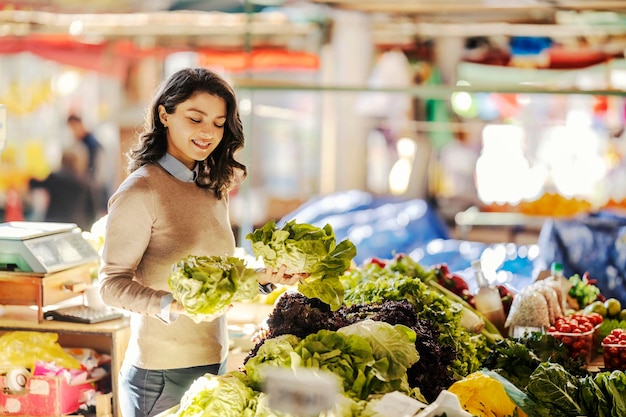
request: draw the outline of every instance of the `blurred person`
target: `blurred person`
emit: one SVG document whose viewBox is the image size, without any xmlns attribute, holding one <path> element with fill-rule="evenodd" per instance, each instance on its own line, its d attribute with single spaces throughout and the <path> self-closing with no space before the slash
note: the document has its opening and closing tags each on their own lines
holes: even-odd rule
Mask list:
<svg viewBox="0 0 626 417">
<path fill-rule="evenodd" d="M 70 114 L 67 119 L 67 123 L 74 137 L 77 141 L 85 146 L 88 152 L 87 174 L 94 179 L 97 173 L 99 160 L 99 154 L 102 152 L 103 148 L 99 141 L 95 137 L 92 132 L 88 131 L 84 125 L 81 117 L 75 114 Z"/>
<path fill-rule="evenodd" d="M 62 154 L 61 165 L 59 169 L 51 173 L 43 180 L 32 178 L 29 182 L 29 188 L 31 195 L 31 199 L 41 205 L 38 209 L 43 212 L 43 220 L 51 222 L 74 223 L 84 230 L 89 230 L 96 217 L 92 191 L 91 187 L 85 178 L 85 173 L 87 169 L 88 157 L 87 153 L 83 148 L 71 147 L 64 150 Z M 38 194 L 39 198 L 35 196 L 39 190 L 44 194 Z"/>
<path fill-rule="evenodd" d="M 106 206 L 109 195 L 109 191 L 107 186 L 106 173 L 107 168 L 106 164 L 104 147 L 97 139 L 93 133 L 86 128 L 81 117 L 76 114 L 70 114 L 67 119 L 67 124 L 71 131 L 77 145 L 86 149 L 88 154 L 87 168 L 85 172 L 86 178 L 90 183 L 92 188 L 94 203 L 98 214 L 101 215 L 106 212 Z"/>
<path fill-rule="evenodd" d="M 234 90 L 221 76 L 207 69 L 181 69 L 167 78 L 157 91 L 146 115 L 144 130 L 139 136 L 138 146 L 129 152 L 129 174 L 110 198 L 101 264 L 99 274 L 101 297 L 106 304 L 129 311 L 131 316 L 131 331 L 129 344 L 121 368 L 117 396 L 123 417 L 141 417 L 154 416 L 179 404 L 182 397 L 196 379 L 206 374 L 225 374 L 229 343 L 226 318 L 223 314 L 197 323 L 173 297 L 167 281 L 173 264 L 192 253 L 210 256 L 234 256 L 235 239 L 229 216 L 229 193 L 246 174 L 246 167 L 234 157 L 244 145 L 244 135 Z M 284 266 L 276 270 L 268 269 L 256 271 L 260 292 L 270 293 L 274 284 L 296 284 L 303 274 L 286 275 Z"/>
</svg>

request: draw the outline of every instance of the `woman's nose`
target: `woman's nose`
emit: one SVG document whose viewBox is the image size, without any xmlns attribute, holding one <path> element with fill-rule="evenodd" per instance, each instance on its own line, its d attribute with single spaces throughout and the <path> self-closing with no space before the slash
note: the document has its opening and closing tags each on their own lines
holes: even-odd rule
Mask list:
<svg viewBox="0 0 626 417">
<path fill-rule="evenodd" d="M 212 139 L 217 137 L 215 128 L 208 126 L 204 127 L 199 131 L 203 139 Z"/>
</svg>

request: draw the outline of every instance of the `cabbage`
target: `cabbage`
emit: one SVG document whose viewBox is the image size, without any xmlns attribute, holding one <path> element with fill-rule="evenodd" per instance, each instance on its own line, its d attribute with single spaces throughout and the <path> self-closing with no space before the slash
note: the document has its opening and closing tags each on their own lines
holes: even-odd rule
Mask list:
<svg viewBox="0 0 626 417">
<path fill-rule="evenodd" d="M 247 239 L 251 241 L 254 255 L 262 258 L 266 266 L 277 269 L 285 264 L 287 274 L 306 273 L 310 275 L 298 284 L 298 289 L 301 293 L 309 298 L 317 298 L 329 305 L 332 310 L 336 310 L 343 304 L 343 286 L 339 278 L 350 266 L 352 260 L 356 255 L 356 248 L 353 243 L 346 239 L 338 244 L 332 227 L 328 224 L 321 228 L 308 224 L 299 224 L 294 220 L 287 222 L 281 229 L 277 228 L 275 221 L 271 220 L 262 227 L 247 235 Z"/>
<path fill-rule="evenodd" d="M 207 316 L 216 316 L 224 312 L 233 301 L 240 301 L 254 298 L 258 293 L 258 282 L 254 270 L 246 268 L 244 260 L 236 257 L 226 256 L 197 256 L 189 255 L 173 265 L 171 273 L 168 279 L 168 284 L 175 298 L 197 322 L 207 319 Z"/>
</svg>

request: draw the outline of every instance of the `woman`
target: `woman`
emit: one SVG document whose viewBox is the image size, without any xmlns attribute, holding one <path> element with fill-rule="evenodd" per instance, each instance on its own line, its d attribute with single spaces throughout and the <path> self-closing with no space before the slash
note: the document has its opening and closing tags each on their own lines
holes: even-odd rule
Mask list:
<svg viewBox="0 0 626 417">
<path fill-rule="evenodd" d="M 167 283 L 172 264 L 189 255 L 232 255 L 236 246 L 228 215 L 228 192 L 246 173 L 246 167 L 235 159 L 235 153 L 244 146 L 244 137 L 235 94 L 231 86 L 217 74 L 207 69 L 184 69 L 172 75 L 157 92 L 147 114 L 144 132 L 140 135 L 139 147 L 130 152 L 129 175 L 109 200 L 107 226 L 100 271 L 101 295 L 105 304 L 131 311 L 131 336 L 121 369 L 118 399 L 124 417 L 153 416 L 178 404 L 182 396 L 196 378 L 207 373 L 219 374 L 225 371 L 228 348 L 228 335 L 224 316 L 197 324 L 186 314 L 184 308 L 174 300 Z M 301 279 L 300 275 L 286 276 L 283 269 L 258 272 L 259 287 L 266 290 L 275 283 L 290 285 Z"/>
</svg>

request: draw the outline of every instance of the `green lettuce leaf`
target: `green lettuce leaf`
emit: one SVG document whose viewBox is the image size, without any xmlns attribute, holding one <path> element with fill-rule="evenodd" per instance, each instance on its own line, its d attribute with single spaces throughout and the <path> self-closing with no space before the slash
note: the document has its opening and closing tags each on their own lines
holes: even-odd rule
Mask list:
<svg viewBox="0 0 626 417">
<path fill-rule="evenodd" d="M 376 361 L 373 354 L 372 348 L 366 339 L 355 334 L 347 335 L 328 330 L 322 330 L 308 336 L 295 347 L 295 353 L 299 356 L 292 358 L 292 366 L 300 366 L 328 371 L 335 374 L 341 378 L 345 394 L 349 397 L 355 399 L 366 399 L 370 393 L 367 388 L 371 386 L 371 380 L 375 378 L 372 368 Z"/>
<path fill-rule="evenodd" d="M 211 417 L 215 416 L 226 417 L 253 417 L 255 413 L 258 395 L 249 385 L 247 377 L 242 372 L 232 371 L 226 374 L 219 376 L 207 374 L 195 380 L 182 397 L 179 408 L 173 417 Z"/>
<path fill-rule="evenodd" d="M 578 402 L 578 396 L 579 382 L 578 378 L 567 372 L 563 366 L 557 363 L 542 362 L 531 375 L 526 390 L 533 400 L 545 407 L 551 409 L 551 416 L 581 416 L 585 414 Z"/>
<path fill-rule="evenodd" d="M 598 386 L 600 391 L 604 394 L 604 397 L 607 402 L 607 406 L 611 411 L 610 417 L 618 417 L 626 415 L 626 372 L 618 370 L 601 372 L 595 375 L 594 380 Z"/>
<path fill-rule="evenodd" d="M 292 354 L 295 346 L 299 343 L 299 339 L 295 335 L 285 334 L 273 338 L 265 339 L 255 355 L 249 358 L 246 362 L 244 366 L 252 387 L 257 390 L 262 390 L 263 386 L 263 367 L 268 366 L 285 367 L 289 368 L 291 365 Z"/>
<path fill-rule="evenodd" d="M 190 255 L 173 265 L 168 281 L 169 287 L 172 291 L 174 297 L 192 316 L 196 321 L 201 321 L 208 315 L 215 315 L 224 311 L 232 302 L 251 299 L 258 295 L 258 282 L 254 270 L 246 268 L 244 260 L 230 256 L 196 256 Z"/>
<path fill-rule="evenodd" d="M 370 319 L 366 319 L 351 325 L 340 328 L 337 332 L 348 335 L 354 334 L 360 336 L 367 340 L 372 348 L 373 354 L 376 361 L 373 366 L 374 371 L 378 379 L 386 382 L 404 377 L 408 369 L 419 360 L 419 355 L 415 346 L 416 335 L 414 331 L 407 327 L 402 325 L 393 325 L 380 321 L 375 321 Z"/>
<path fill-rule="evenodd" d="M 293 220 L 289 221 L 280 230 L 272 219 L 262 227 L 247 235 L 247 239 L 251 242 L 254 255 L 262 258 L 266 266 L 277 269 L 285 265 L 287 274 L 308 273 L 308 277 L 298 284 L 298 290 L 304 295 L 310 298 L 317 298 L 329 305 L 333 311 L 339 309 L 343 301 L 343 286 L 338 278 L 350 267 L 352 259 L 356 256 L 356 248 L 353 243 L 346 239 L 338 244 L 332 227 L 328 224 L 321 228 L 308 224 L 300 224 Z"/>
</svg>

